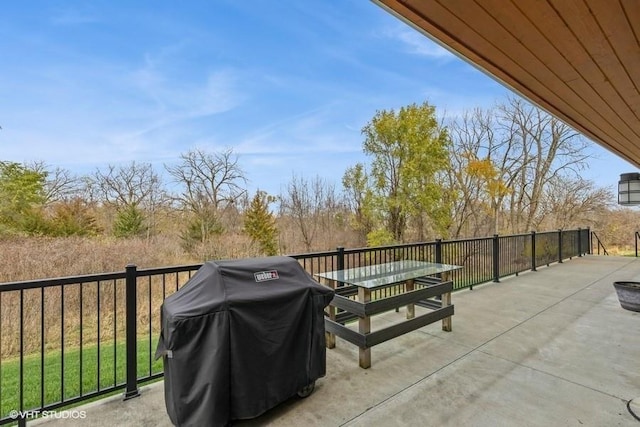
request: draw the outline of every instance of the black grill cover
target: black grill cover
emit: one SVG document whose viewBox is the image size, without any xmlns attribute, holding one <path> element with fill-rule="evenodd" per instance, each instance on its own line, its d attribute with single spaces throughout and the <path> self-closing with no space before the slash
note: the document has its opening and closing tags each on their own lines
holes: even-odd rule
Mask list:
<svg viewBox="0 0 640 427">
<path fill-rule="evenodd" d="M 178 426 L 207 426 L 226 425 L 230 420 L 253 418 L 293 396 L 300 390 L 325 375 L 326 363 L 324 328 L 324 309 L 333 297 L 333 290 L 318 283 L 301 267 L 297 260 L 289 257 L 267 257 L 263 258 L 206 262 L 184 286 L 165 300 L 161 308 L 161 330 L 156 357 L 164 356 L 165 404 L 171 421 Z"/>
</svg>

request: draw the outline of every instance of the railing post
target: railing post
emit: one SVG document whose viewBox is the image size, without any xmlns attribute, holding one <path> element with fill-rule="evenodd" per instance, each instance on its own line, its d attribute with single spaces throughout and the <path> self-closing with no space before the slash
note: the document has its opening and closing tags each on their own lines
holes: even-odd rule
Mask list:
<svg viewBox="0 0 640 427">
<path fill-rule="evenodd" d="M 559 229 L 558 232 L 558 262 L 561 263 L 563 262 L 562 249 L 563 238 L 562 233 L 562 229 Z"/>
<path fill-rule="evenodd" d="M 578 257 L 582 257 L 582 247 L 581 240 L 582 230 L 579 226 L 578 229 Z"/>
<path fill-rule="evenodd" d="M 531 257 L 531 271 L 537 271 L 536 264 L 537 266 L 536 259 L 536 232 L 532 230 L 531 233 L 531 252 L 532 250 Z"/>
<path fill-rule="evenodd" d="M 498 234 L 494 234 L 493 239 L 493 282 L 499 282 L 500 273 L 499 270 L 499 260 L 500 262 L 499 255 L 500 251 L 499 250 L 499 239 Z"/>
<path fill-rule="evenodd" d="M 345 268 L 345 261 L 344 252 L 345 248 L 340 246 L 336 248 L 337 252 L 337 270 L 344 270 Z M 344 286 L 344 282 L 338 282 L 337 281 L 336 286 L 340 287 Z"/>
<path fill-rule="evenodd" d="M 127 400 L 139 396 L 139 392 L 137 386 L 137 298 L 136 294 L 137 274 L 137 266 L 130 264 L 126 266 L 126 287 L 125 291 L 126 309 L 126 387 L 123 400 Z"/>
<path fill-rule="evenodd" d="M 634 236 L 635 244 L 635 257 L 638 257 L 638 232 L 636 231 Z"/>
<path fill-rule="evenodd" d="M 344 252 L 345 248 L 343 247 L 337 247 L 337 270 L 342 270 L 345 268 L 344 265 Z"/>
<path fill-rule="evenodd" d="M 442 239 L 436 239 L 435 242 L 436 243 L 435 248 L 435 262 L 439 264 L 442 264 Z M 443 274 L 439 273 L 435 275 L 440 279 L 442 279 L 442 275 Z"/>
</svg>

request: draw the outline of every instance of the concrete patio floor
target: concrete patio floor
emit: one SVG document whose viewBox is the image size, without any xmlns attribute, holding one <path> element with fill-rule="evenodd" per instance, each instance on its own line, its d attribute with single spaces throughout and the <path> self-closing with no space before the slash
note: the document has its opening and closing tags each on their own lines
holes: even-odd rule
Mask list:
<svg viewBox="0 0 640 427">
<path fill-rule="evenodd" d="M 327 350 L 327 375 L 317 381 L 315 392 L 306 399 L 291 399 L 256 419 L 234 422 L 238 426 L 404 426 L 640 426 L 627 409 L 627 402 L 640 396 L 640 314 L 621 309 L 612 282 L 620 280 L 640 280 L 640 260 L 634 258 L 586 256 L 520 275 L 452 294 L 455 307 L 452 332 L 443 332 L 439 324 L 433 324 L 372 348 L 372 368 L 359 369 L 357 348 L 339 338 L 335 349 Z M 87 412 L 83 420 L 36 420 L 28 425 L 64 426 L 171 426 L 164 404 L 163 382 L 142 387 L 140 397 L 125 401 L 116 396 L 76 408 Z M 374 317 L 373 328 L 405 315 L 403 310 Z"/>
</svg>

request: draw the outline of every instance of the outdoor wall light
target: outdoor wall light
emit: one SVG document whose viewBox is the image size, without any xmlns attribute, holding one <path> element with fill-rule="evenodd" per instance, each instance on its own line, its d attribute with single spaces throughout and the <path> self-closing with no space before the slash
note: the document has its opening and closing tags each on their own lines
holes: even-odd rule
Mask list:
<svg viewBox="0 0 640 427">
<path fill-rule="evenodd" d="M 626 173 L 620 175 L 620 180 L 618 183 L 618 204 L 627 206 L 640 205 L 640 173 Z"/>
</svg>

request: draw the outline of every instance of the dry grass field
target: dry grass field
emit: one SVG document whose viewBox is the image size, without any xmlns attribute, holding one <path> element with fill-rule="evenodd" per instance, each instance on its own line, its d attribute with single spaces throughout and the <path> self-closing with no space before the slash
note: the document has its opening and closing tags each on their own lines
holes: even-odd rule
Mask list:
<svg viewBox="0 0 640 427">
<path fill-rule="evenodd" d="M 0 283 L 61 277 L 73 275 L 91 274 L 118 271 L 123 271 L 126 265 L 132 263 L 141 268 L 157 267 L 198 262 L 194 257 L 184 252 L 177 241 L 168 237 L 149 240 L 135 239 L 128 240 L 120 239 L 70 237 L 66 238 L 23 237 L 0 240 Z"/>
</svg>

